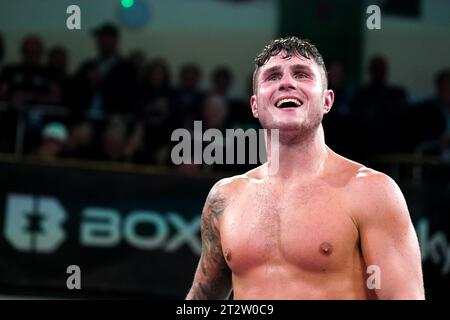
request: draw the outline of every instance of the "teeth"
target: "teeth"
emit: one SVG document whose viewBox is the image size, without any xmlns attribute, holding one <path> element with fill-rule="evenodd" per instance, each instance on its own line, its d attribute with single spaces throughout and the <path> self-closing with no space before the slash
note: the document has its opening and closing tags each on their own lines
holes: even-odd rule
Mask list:
<svg viewBox="0 0 450 320">
<path fill-rule="evenodd" d="M 277 102 L 276 107 L 280 107 L 283 103 L 287 103 L 290 102 L 294 103 L 298 106 L 302 105 L 302 102 L 300 100 L 293 98 L 285 98 L 287 99 L 283 99 Z"/>
</svg>

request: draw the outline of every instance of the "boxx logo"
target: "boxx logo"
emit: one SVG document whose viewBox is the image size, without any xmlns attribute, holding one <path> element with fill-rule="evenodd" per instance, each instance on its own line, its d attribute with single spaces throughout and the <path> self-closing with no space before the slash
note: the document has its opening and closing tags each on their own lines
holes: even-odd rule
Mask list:
<svg viewBox="0 0 450 320">
<path fill-rule="evenodd" d="M 159 249 L 169 252 L 174 252 L 185 244 L 198 256 L 201 251 L 201 246 L 198 234 L 200 227 L 200 217 L 196 216 L 189 222 L 182 216 L 175 212 L 168 212 L 164 215 L 158 212 L 141 210 L 130 212 L 124 218 L 117 210 L 110 208 L 88 207 L 83 209 L 81 215 L 79 240 L 81 246 L 110 248 L 118 245 L 123 241 L 136 248 L 146 250 L 154 250 Z M 51 253 L 58 249 L 66 238 L 66 233 L 62 225 L 68 217 L 66 212 L 58 199 L 54 197 L 34 197 L 30 195 L 16 194 L 10 194 L 7 199 L 5 229 L 6 238 L 14 248 L 20 251 L 43 253 Z M 154 232 L 149 235 L 140 234 L 137 230 L 140 225 L 145 225 L 153 227 Z M 175 233 L 171 236 L 170 228 L 175 229 Z"/>
</svg>

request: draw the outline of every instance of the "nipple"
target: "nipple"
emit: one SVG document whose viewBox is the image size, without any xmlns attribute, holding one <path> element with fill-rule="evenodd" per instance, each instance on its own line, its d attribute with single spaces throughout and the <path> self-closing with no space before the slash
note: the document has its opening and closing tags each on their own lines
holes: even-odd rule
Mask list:
<svg viewBox="0 0 450 320">
<path fill-rule="evenodd" d="M 333 249 L 332 245 L 327 242 L 323 242 L 322 244 L 321 242 L 320 249 L 321 253 L 327 256 L 331 255 Z"/>
</svg>

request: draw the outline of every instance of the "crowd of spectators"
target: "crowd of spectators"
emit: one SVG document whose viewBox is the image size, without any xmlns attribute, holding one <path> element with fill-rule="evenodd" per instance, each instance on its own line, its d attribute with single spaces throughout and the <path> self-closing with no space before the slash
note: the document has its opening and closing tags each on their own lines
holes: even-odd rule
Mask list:
<svg viewBox="0 0 450 320">
<path fill-rule="evenodd" d="M 194 120 L 202 120 L 204 130 L 208 128 L 259 128 L 257 120 L 252 117 L 248 101 L 252 93 L 251 74 L 249 78 L 246 97 L 238 98 L 232 96 L 233 76 L 231 68 L 219 64 L 210 75 L 205 75 L 196 63 L 187 63 L 180 68 L 176 79 L 172 79 L 169 64 L 163 57 L 149 59 L 141 50 L 131 51 L 127 56 L 121 55 L 119 30 L 111 24 L 105 24 L 93 31 L 98 56 L 81 63 L 74 74 L 67 73 L 70 54 L 62 45 L 46 49 L 41 36 L 27 35 L 21 43 L 21 61 L 17 64 L 7 64 L 3 61 L 5 44 L 0 33 L 0 152 L 19 152 L 50 161 L 61 158 L 113 161 L 170 166 L 171 134 L 177 127 L 192 130 Z M 442 69 L 435 77 L 435 94 L 425 101 L 411 103 L 407 92 L 403 87 L 389 83 L 389 66 L 386 57 L 379 55 L 371 59 L 368 67 L 369 83 L 359 87 L 347 81 L 344 65 L 331 59 L 327 65 L 329 87 L 335 91 L 335 101 L 332 111 L 323 118 L 327 144 L 340 154 L 359 160 L 379 154 L 427 152 L 444 157 L 449 157 L 450 135 L 450 69 Z M 183 166 L 183 170 L 210 170 L 210 166 Z M 25 127 L 20 148 L 18 144 L 19 125 Z M 203 77 L 208 77 L 209 85 L 205 90 L 201 85 Z"/>
</svg>

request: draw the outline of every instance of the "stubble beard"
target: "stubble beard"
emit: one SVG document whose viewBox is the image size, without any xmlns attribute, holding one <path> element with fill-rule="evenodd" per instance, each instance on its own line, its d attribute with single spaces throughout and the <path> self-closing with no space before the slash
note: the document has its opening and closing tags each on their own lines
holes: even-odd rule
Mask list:
<svg viewBox="0 0 450 320">
<path fill-rule="evenodd" d="M 268 121 L 262 120 L 262 122 L 260 118 L 260 123 L 263 128 L 268 130 L 273 129 L 279 129 L 279 140 L 281 144 L 289 145 L 293 145 L 301 143 L 306 140 L 313 135 L 318 131 L 322 121 L 323 115 L 319 113 L 309 116 L 309 119 L 303 119 L 301 122 L 285 123 L 276 120 Z"/>
</svg>

